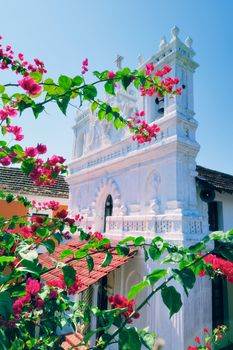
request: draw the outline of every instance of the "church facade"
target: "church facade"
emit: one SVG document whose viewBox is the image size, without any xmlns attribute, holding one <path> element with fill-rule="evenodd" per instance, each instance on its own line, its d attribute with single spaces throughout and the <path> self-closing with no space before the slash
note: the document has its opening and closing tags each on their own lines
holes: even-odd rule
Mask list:
<svg viewBox="0 0 233 350">
<path fill-rule="evenodd" d="M 148 242 L 157 235 L 172 242 L 185 245 L 190 245 L 201 239 L 211 229 L 228 229 L 233 227 L 233 195 L 233 177 L 222 174 L 223 181 L 218 182 L 220 173 L 196 166 L 196 158 L 200 148 L 196 138 L 196 131 L 198 124 L 195 118 L 193 91 L 193 77 L 198 65 L 194 59 L 195 52 L 192 48 L 192 40 L 188 37 L 184 42 L 179 39 L 179 28 L 173 27 L 170 40 L 161 39 L 158 52 L 146 60 L 139 56 L 139 69 L 144 68 L 147 63 L 154 63 L 157 70 L 168 64 L 172 67 L 171 75 L 180 78 L 183 89 L 183 95 L 159 100 L 154 97 L 140 97 L 133 88 L 126 92 L 120 85 L 116 90 L 116 96 L 105 97 L 107 102 L 120 108 L 124 117 L 128 118 L 137 111 L 145 110 L 145 120 L 149 123 L 155 122 L 162 128 L 156 140 L 141 145 L 131 140 L 131 136 L 127 130 L 116 131 L 113 126 L 105 121 L 99 122 L 97 115 L 89 108 L 82 112 L 78 112 L 74 127 L 74 142 L 73 157 L 69 165 L 70 174 L 67 180 L 70 187 L 70 211 L 81 213 L 85 217 L 84 226 L 91 226 L 94 230 L 102 232 L 108 237 L 119 240 L 127 236 L 144 236 Z M 227 317 L 228 326 L 232 326 L 233 304 L 228 297 L 233 291 L 232 287 L 228 285 L 214 287 L 208 278 L 199 278 L 188 299 L 182 289 L 183 308 L 171 320 L 159 294 L 155 296 L 142 312 L 140 318 L 134 322 L 138 328 L 147 326 L 166 341 L 165 350 L 185 350 L 193 341 L 193 337 L 199 334 L 203 327 L 211 328 L 214 323 Z M 143 252 L 139 249 L 137 256 L 112 274 L 105 283 L 108 293 L 119 293 L 126 295 L 132 285 L 142 280 L 144 276 L 157 267 L 156 263 L 145 264 Z M 217 306 L 218 313 L 214 322 L 213 308 L 223 300 L 227 300 L 227 304 Z M 98 300 L 98 288 L 103 288 L 103 284 L 94 288 L 93 300 Z M 138 303 L 149 292 L 149 288 L 136 298 Z M 206 191 L 213 197 L 210 201 L 205 199 Z M 222 348 L 231 341 L 230 336 Z M 121 59 L 118 63 L 120 68 Z"/>
</svg>

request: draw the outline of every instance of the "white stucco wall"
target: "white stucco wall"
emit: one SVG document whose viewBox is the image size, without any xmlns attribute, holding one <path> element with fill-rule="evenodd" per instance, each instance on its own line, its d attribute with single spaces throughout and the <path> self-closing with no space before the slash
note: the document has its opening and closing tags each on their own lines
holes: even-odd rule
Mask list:
<svg viewBox="0 0 233 350">
<path fill-rule="evenodd" d="M 110 194 L 113 199 L 113 215 L 107 218 L 106 236 L 120 239 L 127 235 L 143 236 L 149 241 L 157 234 L 171 241 L 186 244 L 190 244 L 200 239 L 208 230 L 206 207 L 199 201 L 196 191 L 196 158 L 199 148 L 195 135 L 198 124 L 194 118 L 193 103 L 193 74 L 198 65 L 193 60 L 194 52 L 191 47 L 192 42 L 189 38 L 183 44 L 178 37 L 179 28 L 173 28 L 171 41 L 167 44 L 161 44 L 159 52 L 140 65 L 142 69 L 146 63 L 155 63 L 157 69 L 169 63 L 173 68 L 172 74 L 181 78 L 185 85 L 184 94 L 173 99 L 164 98 L 164 115 L 155 116 L 154 98 L 142 98 L 124 91 L 121 87 L 117 88 L 115 97 L 106 98 L 106 102 L 120 107 L 125 118 L 141 107 L 147 112 L 147 122 L 156 120 L 161 129 L 157 140 L 145 145 L 137 145 L 125 130 L 117 134 L 109 124 L 98 122 L 96 114 L 91 112 L 90 108 L 78 114 L 74 128 L 75 136 L 73 159 L 69 165 L 70 175 L 67 180 L 70 186 L 70 211 L 79 212 L 85 217 L 84 225 L 92 227 L 97 230 L 102 230 L 104 225 L 104 207 L 106 198 Z M 185 299 L 183 290 L 184 305 L 181 311 L 169 321 L 168 311 L 158 294 L 142 312 L 142 317 L 134 323 L 140 327 L 150 326 L 152 330 L 167 340 L 164 350 L 186 350 L 187 344 L 197 330 L 210 325 L 212 317 L 211 304 L 211 285 L 206 279 L 198 282 L 189 299 Z M 114 291 L 125 295 L 132 284 L 136 283 L 146 274 L 156 268 L 156 264 L 151 263 L 145 264 L 141 255 L 139 255 L 115 273 Z M 77 149 L 84 132 L 82 152 Z M 144 296 L 138 295 L 138 302 Z M 188 318 L 192 311 L 193 317 Z"/>
</svg>

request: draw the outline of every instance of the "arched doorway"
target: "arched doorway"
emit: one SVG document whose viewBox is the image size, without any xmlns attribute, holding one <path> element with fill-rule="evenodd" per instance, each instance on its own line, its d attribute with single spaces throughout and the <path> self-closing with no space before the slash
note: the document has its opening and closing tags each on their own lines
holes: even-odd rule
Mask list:
<svg viewBox="0 0 233 350">
<path fill-rule="evenodd" d="M 111 195 L 108 195 L 106 200 L 105 203 L 104 221 L 104 232 L 106 232 L 106 220 L 108 216 L 112 216 L 113 206 L 113 200 Z"/>
</svg>

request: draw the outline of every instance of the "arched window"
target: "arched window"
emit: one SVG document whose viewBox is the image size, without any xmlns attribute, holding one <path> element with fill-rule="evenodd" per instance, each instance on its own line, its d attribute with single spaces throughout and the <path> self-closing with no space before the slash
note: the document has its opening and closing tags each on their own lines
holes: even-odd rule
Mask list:
<svg viewBox="0 0 233 350">
<path fill-rule="evenodd" d="M 107 216 L 112 216 L 113 207 L 113 203 L 112 196 L 110 195 L 108 195 L 105 203 L 105 207 L 104 222 L 104 233 L 106 230 L 106 220 Z"/>
</svg>

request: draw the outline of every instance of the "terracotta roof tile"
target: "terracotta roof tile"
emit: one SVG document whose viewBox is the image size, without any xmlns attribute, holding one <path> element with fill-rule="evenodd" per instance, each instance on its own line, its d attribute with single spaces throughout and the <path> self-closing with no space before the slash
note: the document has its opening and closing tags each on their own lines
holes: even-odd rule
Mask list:
<svg viewBox="0 0 233 350">
<path fill-rule="evenodd" d="M 71 258 L 67 260 L 67 264 L 75 268 L 80 279 L 83 284 L 83 286 L 79 289 L 78 293 L 82 292 L 105 276 L 111 271 L 112 271 L 126 263 L 131 258 L 136 254 L 136 250 L 131 249 L 131 256 L 123 257 L 117 255 L 117 254 L 114 248 L 112 252 L 113 258 L 111 264 L 107 267 L 103 268 L 101 265 L 105 257 L 105 253 L 100 252 L 93 255 L 94 263 L 94 268 L 92 272 L 89 272 L 85 258 L 78 260 L 71 259 Z M 84 243 L 76 241 L 71 241 L 71 242 L 63 244 L 56 248 L 54 253 L 50 255 L 46 253 L 39 255 L 39 260 L 43 267 L 47 267 L 51 269 L 51 270 L 43 274 L 43 281 L 51 281 L 57 278 L 61 273 L 61 268 L 55 268 L 55 264 L 51 259 L 56 257 L 56 259 L 60 260 L 60 255 L 62 250 L 66 249 L 70 249 L 75 251 L 81 247 Z M 76 334 L 71 334 L 66 336 L 65 340 L 62 344 L 62 348 L 65 350 L 68 350 L 74 346 L 73 350 L 85 350 L 89 349 L 85 346 L 80 346 L 74 347 L 82 341 L 82 336 L 78 333 Z"/>
<path fill-rule="evenodd" d="M 136 254 L 136 250 L 131 250 L 131 256 L 124 257 L 116 255 L 117 254 L 114 248 L 112 252 L 113 256 L 112 262 L 106 268 L 101 267 L 105 257 L 105 253 L 101 252 L 92 255 L 94 262 L 94 267 L 93 271 L 89 272 L 85 258 L 79 260 L 75 260 L 70 257 L 67 260 L 67 264 L 75 268 L 80 279 L 83 284 L 82 288 L 78 291 L 80 292 L 86 289 L 91 285 L 94 284 L 110 272 L 118 268 L 124 264 L 132 257 Z M 63 244 L 56 248 L 54 253 L 50 255 L 46 253 L 39 255 L 39 260 L 43 267 L 47 267 L 51 270 L 43 274 L 43 281 L 50 281 L 58 278 L 61 273 L 61 268 L 55 268 L 55 262 L 51 259 L 54 258 L 60 262 L 60 254 L 63 249 L 69 249 L 76 250 L 81 247 L 84 243 L 76 241 L 73 241 Z"/>
<path fill-rule="evenodd" d="M 76 334 L 72 334 L 66 335 L 65 340 L 61 345 L 61 346 L 64 350 L 68 350 L 72 348 L 72 350 L 86 350 L 89 348 L 87 347 L 82 345 L 78 346 L 77 345 L 81 343 L 83 339 L 82 335 L 78 333 L 74 333 Z M 76 346 L 78 347 L 75 347 Z"/>
<path fill-rule="evenodd" d="M 23 173 L 21 169 L 17 168 L 9 167 L 0 167 L 0 190 L 3 190 L 7 192 L 12 192 L 16 194 L 20 194 L 25 195 L 29 194 L 41 196 L 47 196 L 55 198 L 69 198 L 69 187 L 65 180 L 65 176 L 58 176 L 57 180 L 55 184 L 51 186 L 45 186 L 39 187 L 34 184 L 30 178 Z"/>
</svg>

